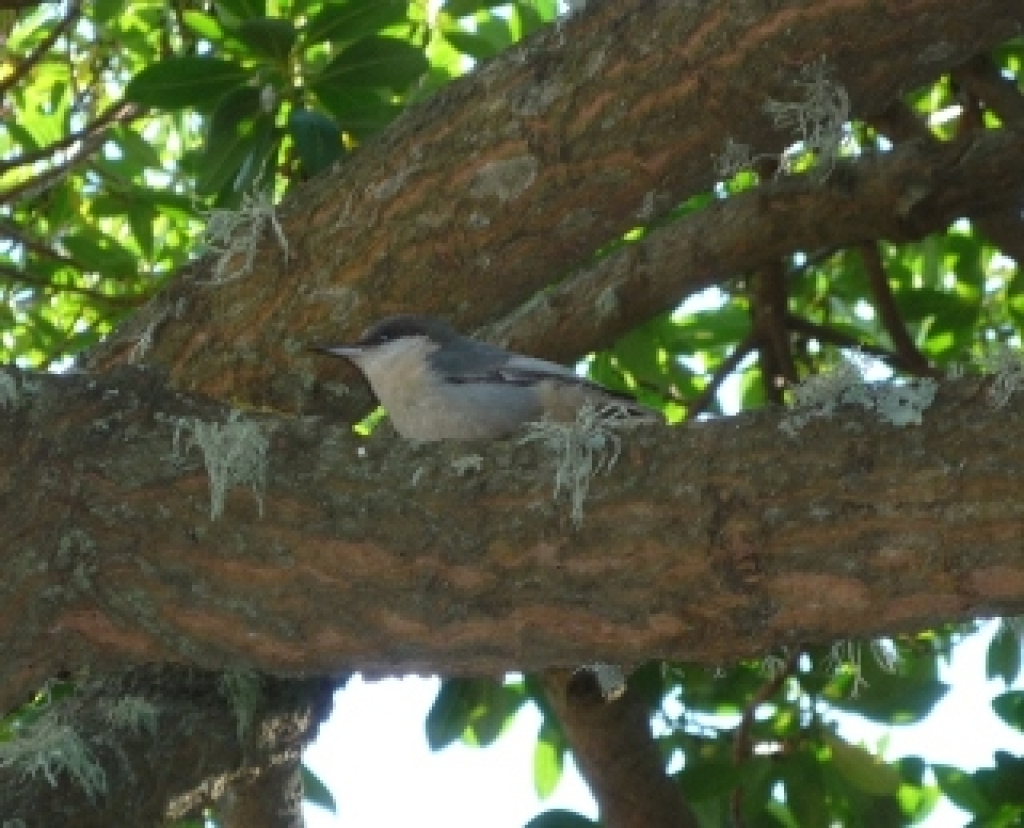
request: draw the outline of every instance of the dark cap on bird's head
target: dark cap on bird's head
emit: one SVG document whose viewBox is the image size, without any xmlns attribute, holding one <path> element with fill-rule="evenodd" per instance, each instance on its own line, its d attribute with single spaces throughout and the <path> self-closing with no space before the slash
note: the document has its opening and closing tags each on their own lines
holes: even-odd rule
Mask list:
<svg viewBox="0 0 1024 828">
<path fill-rule="evenodd" d="M 352 345 L 330 346 L 310 346 L 309 350 L 350 358 L 357 357 L 378 346 L 404 339 L 423 338 L 441 345 L 459 338 L 459 334 L 443 319 L 425 315 L 403 314 L 385 318 L 368 327 Z"/>
</svg>

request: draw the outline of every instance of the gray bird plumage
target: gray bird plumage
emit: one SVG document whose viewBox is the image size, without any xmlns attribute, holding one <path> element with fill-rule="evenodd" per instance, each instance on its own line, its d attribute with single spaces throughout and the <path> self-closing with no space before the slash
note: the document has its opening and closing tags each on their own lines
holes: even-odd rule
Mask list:
<svg viewBox="0 0 1024 828">
<path fill-rule="evenodd" d="M 652 422 L 663 422 L 661 414 L 577 375 L 569 368 L 549 361 L 518 354 L 460 335 L 444 321 L 430 316 L 401 315 L 384 319 L 367 329 L 354 345 L 313 349 L 352 360 L 366 377 L 399 433 L 406 438 L 420 440 L 497 438 L 516 432 L 525 423 L 546 418 L 559 421 L 572 421 L 583 404 L 622 406 L 631 416 Z"/>
</svg>

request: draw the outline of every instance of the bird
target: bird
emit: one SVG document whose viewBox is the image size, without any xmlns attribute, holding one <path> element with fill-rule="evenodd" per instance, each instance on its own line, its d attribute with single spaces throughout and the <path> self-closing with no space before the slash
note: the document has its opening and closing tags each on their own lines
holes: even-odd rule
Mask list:
<svg viewBox="0 0 1024 828">
<path fill-rule="evenodd" d="M 401 437 L 416 441 L 499 439 L 511 435 L 531 421 L 572 422 L 587 402 L 597 408 L 612 406 L 635 424 L 664 423 L 661 413 L 637 403 L 631 396 L 613 391 L 582 377 L 563 365 L 516 353 L 460 334 L 443 319 L 431 316 L 404 314 L 382 319 L 369 327 L 353 345 L 311 345 L 310 350 L 350 360 L 360 369 Z"/>
</svg>

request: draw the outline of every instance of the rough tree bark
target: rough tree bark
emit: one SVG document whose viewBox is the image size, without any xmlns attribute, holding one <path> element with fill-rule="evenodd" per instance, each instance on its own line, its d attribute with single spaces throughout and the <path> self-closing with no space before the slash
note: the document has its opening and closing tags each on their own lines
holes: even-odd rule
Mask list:
<svg viewBox="0 0 1024 828">
<path fill-rule="evenodd" d="M 773 411 L 679 428 L 647 428 L 623 435 L 622 455 L 613 471 L 594 480 L 581 528 L 573 528 L 566 502 L 552 500 L 553 460 L 545 448 L 512 440 L 479 445 L 412 445 L 387 437 L 359 442 L 340 424 L 309 418 L 275 420 L 262 510 L 247 487 L 231 491 L 222 518 L 212 521 L 206 468 L 198 450 L 175 460 L 171 448 L 175 417 L 225 420 L 222 405 L 168 391 L 152 371 L 123 369 L 108 378 L 52 377 L 7 419 L 0 437 L 5 580 L 0 586 L 0 706 L 8 707 L 53 674 L 86 666 L 101 672 L 150 661 L 175 661 L 202 666 L 249 665 L 274 675 L 330 674 L 350 669 L 482 674 L 606 661 L 629 663 L 653 657 L 720 663 L 782 644 L 917 629 L 951 618 L 1014 613 L 1024 604 L 1024 537 L 1019 474 L 1024 418 L 1014 406 L 994 407 L 978 378 L 945 384 L 921 426 L 894 427 L 853 412 L 808 424 L 794 439 L 782 436 Z M 480 469 L 459 467 L 469 450 L 477 453 Z"/>
<path fill-rule="evenodd" d="M 785 643 L 917 628 L 952 618 L 1019 612 L 1024 603 L 1020 462 L 1022 419 L 1013 408 L 992 408 L 978 380 L 946 385 L 921 427 L 897 429 L 854 414 L 810 425 L 796 440 L 781 440 L 774 412 L 688 428 L 630 434 L 615 472 L 594 482 L 582 529 L 572 529 L 563 504 L 551 502 L 551 460 L 542 449 L 510 441 L 481 447 L 482 471 L 453 471 L 466 446 L 415 447 L 384 438 L 357 445 L 345 422 L 366 409 L 366 394 L 338 395 L 301 348 L 312 340 L 346 337 L 382 313 L 412 309 L 437 312 L 525 350 L 566 359 L 598 347 L 687 294 L 800 249 L 918 238 L 958 217 L 1005 217 L 1022 186 L 1022 143 L 1016 131 L 968 136 L 956 144 L 909 143 L 888 156 L 845 163 L 826 181 L 784 180 L 718 205 L 594 265 L 592 250 L 711 186 L 714 157 L 731 137 L 759 152 L 778 152 L 788 141 L 763 110 L 766 100 L 794 100 L 800 69 L 823 56 L 859 118 L 878 119 L 898 96 L 1024 30 L 1024 6 L 1002 0 L 801 0 L 705 2 L 605 2 L 517 47 L 414 109 L 345 166 L 295 191 L 280 211 L 293 256 L 285 262 L 269 236 L 253 274 L 229 284 L 209 285 L 210 262 L 198 262 L 84 361 L 95 372 L 141 359 L 168 373 L 119 369 L 105 377 L 44 378 L 11 409 L 0 437 L 0 557 L 0 709 L 8 709 L 60 670 L 118 671 L 154 660 L 206 667 L 246 666 L 279 676 L 328 675 L 351 669 L 482 673 L 662 656 L 719 662 Z M 198 453 L 172 459 L 173 417 L 225 421 L 228 399 L 289 412 L 332 412 L 334 420 L 259 415 L 273 430 L 263 516 L 249 493 L 232 491 L 220 521 L 210 520 L 206 473 Z M 0 772 L 0 802 L 32 803 L 42 792 Z M 197 780 L 178 778 L 151 783 L 156 799 L 186 790 Z M 211 750 L 234 725 L 221 710 L 221 723 L 206 722 Z M 66 813 L 77 795 L 69 785 L 52 798 Z M 226 754 L 210 760 L 213 776 L 238 763 Z M 115 784 L 128 779 L 111 758 Z"/>
</svg>

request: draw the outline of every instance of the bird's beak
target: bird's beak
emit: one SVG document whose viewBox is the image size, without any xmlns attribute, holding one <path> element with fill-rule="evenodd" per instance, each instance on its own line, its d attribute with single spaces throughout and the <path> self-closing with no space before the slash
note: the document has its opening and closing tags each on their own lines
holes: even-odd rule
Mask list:
<svg viewBox="0 0 1024 828">
<path fill-rule="evenodd" d="M 320 353 L 352 359 L 362 355 L 363 349 L 357 346 L 317 346 L 309 346 L 307 350 Z"/>
</svg>

